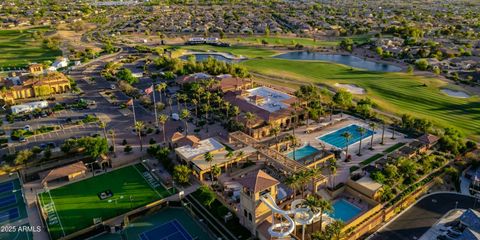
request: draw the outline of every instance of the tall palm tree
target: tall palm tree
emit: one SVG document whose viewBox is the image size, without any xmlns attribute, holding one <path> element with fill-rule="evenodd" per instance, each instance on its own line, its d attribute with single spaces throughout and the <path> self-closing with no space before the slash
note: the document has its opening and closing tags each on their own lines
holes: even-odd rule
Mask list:
<svg viewBox="0 0 480 240">
<path fill-rule="evenodd" d="M 213 156 L 210 152 L 206 152 L 204 155 L 204 158 L 205 162 L 209 163 L 210 167 L 210 171 L 212 183 L 213 181 L 213 175 L 212 166 Z"/>
<path fill-rule="evenodd" d="M 190 116 L 190 111 L 189 113 L 188 109 L 184 108 L 185 109 L 182 109 L 180 117 L 184 122 L 186 133 L 187 136 L 188 134 L 188 125 L 187 121 Z"/>
<path fill-rule="evenodd" d="M 320 212 L 321 203 L 319 197 L 318 199 L 317 195 L 311 195 L 307 197 L 304 202 L 305 206 L 309 208 L 310 210 L 314 215 Z M 310 223 L 311 229 L 311 233 L 315 232 L 314 231 L 314 222 L 312 221 L 311 225 Z"/>
<path fill-rule="evenodd" d="M 114 156 L 116 157 L 116 153 L 115 140 L 115 134 L 116 134 L 114 129 L 110 129 L 109 132 L 111 136 L 111 140 L 113 151 Z"/>
<path fill-rule="evenodd" d="M 318 177 L 320 177 L 322 175 L 321 168 L 313 168 L 309 170 L 310 174 L 309 175 L 311 180 L 312 188 L 312 193 L 314 193 L 315 194 L 317 190 L 315 186 L 315 183 Z"/>
<path fill-rule="evenodd" d="M 225 102 L 224 105 L 225 112 L 226 114 L 226 119 L 228 123 L 229 120 L 229 113 L 231 108 L 231 104 L 229 102 Z"/>
<path fill-rule="evenodd" d="M 375 129 L 377 126 L 378 125 L 374 122 L 370 122 L 372 123 L 369 123 L 369 127 L 371 128 L 372 133 L 370 141 L 370 150 L 374 150 L 373 145 L 373 141 L 375 133 Z"/>
<path fill-rule="evenodd" d="M 238 117 L 240 113 L 240 110 L 238 106 L 234 106 L 232 109 L 232 115 L 235 116 L 237 123 L 238 121 Z"/>
<path fill-rule="evenodd" d="M 173 113 L 172 104 L 172 99 L 170 96 L 167 101 L 169 106 L 170 112 L 171 115 Z"/>
<path fill-rule="evenodd" d="M 293 139 L 296 139 L 295 134 L 296 120 L 294 121 L 292 121 L 292 133 Z M 293 160 L 296 160 L 296 144 L 293 144 Z M 297 115 L 296 111 L 292 111 L 290 114 L 290 116 L 294 118 L 295 120 Z"/>
<path fill-rule="evenodd" d="M 385 128 L 386 126 L 385 127 L 385 122 L 386 121 L 382 120 L 382 132 L 381 143 L 379 144 L 383 145 L 384 143 Z"/>
<path fill-rule="evenodd" d="M 164 114 L 160 114 L 159 117 L 158 122 L 159 120 L 159 122 L 162 126 L 163 137 L 163 141 L 165 144 L 166 140 L 165 125 L 168 119 L 168 115 Z"/>
<path fill-rule="evenodd" d="M 322 231 L 323 219 L 323 214 L 328 212 L 332 212 L 333 211 L 333 207 L 330 201 L 324 199 L 320 199 L 319 205 L 320 211 L 320 222 L 319 220 L 320 226 L 320 231 Z"/>
<path fill-rule="evenodd" d="M 193 99 L 191 100 L 193 105 L 194 105 L 195 109 L 195 122 L 198 123 L 198 101 L 197 99 Z"/>
<path fill-rule="evenodd" d="M 255 115 L 251 112 L 247 112 L 245 115 L 246 121 L 246 128 L 250 129 L 249 130 L 249 135 L 252 136 L 252 129 L 251 125 L 253 120 L 255 119 Z"/>
<path fill-rule="evenodd" d="M 278 135 L 280 131 L 280 126 L 279 128 L 278 124 L 270 124 L 270 131 L 275 137 L 276 150 L 279 151 L 278 139 Z"/>
<path fill-rule="evenodd" d="M 298 176 L 296 174 L 292 174 L 285 179 L 285 183 L 288 187 L 292 189 L 293 193 L 294 201 L 296 197 L 296 193 L 299 187 L 298 180 Z"/>
<path fill-rule="evenodd" d="M 335 187 L 334 186 L 335 178 L 335 176 L 337 172 L 337 166 L 335 165 L 330 165 L 330 175 L 333 179 L 333 181 L 331 183 L 331 188 Z"/>
<path fill-rule="evenodd" d="M 345 139 L 345 148 L 346 153 L 345 160 L 347 160 L 348 156 L 348 152 L 349 142 L 351 140 L 352 136 L 353 135 L 349 132 L 344 132 L 340 135 Z"/>
<path fill-rule="evenodd" d="M 141 132 L 145 125 L 144 124 L 142 121 L 137 121 L 135 124 L 135 128 L 137 135 L 139 139 L 140 147 L 140 151 L 143 151 L 143 146 Z"/>
<path fill-rule="evenodd" d="M 158 92 L 159 92 L 159 97 L 160 97 L 159 99 L 161 103 L 162 101 L 162 91 L 166 89 L 167 88 L 167 84 L 163 82 L 161 83 L 160 83 L 155 87 Z"/>
<path fill-rule="evenodd" d="M 221 173 L 221 168 L 219 167 L 216 164 L 214 165 L 211 167 L 212 177 L 219 179 L 218 178 L 218 177 Z M 215 185 L 217 184 L 217 180 L 215 180 Z M 212 180 L 213 182 L 213 179 Z"/>
<path fill-rule="evenodd" d="M 362 142 L 363 136 L 366 132 L 366 129 L 362 127 L 358 127 L 360 128 L 357 128 L 358 133 L 360 134 L 359 147 L 357 155 L 359 156 L 363 155 L 361 153 Z"/>
<path fill-rule="evenodd" d="M 394 120 L 391 125 L 392 130 L 392 134 L 391 139 L 394 140 L 395 140 L 395 133 L 396 127 L 396 123 Z"/>
</svg>

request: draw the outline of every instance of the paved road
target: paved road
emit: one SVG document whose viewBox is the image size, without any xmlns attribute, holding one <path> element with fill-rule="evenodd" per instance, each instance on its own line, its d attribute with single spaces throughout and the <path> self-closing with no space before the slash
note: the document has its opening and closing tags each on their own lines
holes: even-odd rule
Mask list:
<svg viewBox="0 0 480 240">
<path fill-rule="evenodd" d="M 466 209 L 469 208 L 474 208 L 474 197 L 452 193 L 440 193 L 436 194 L 433 194 L 422 199 L 392 222 L 391 222 L 368 239 L 373 240 L 410 240 L 419 238 L 444 215 L 449 211 L 455 208 L 456 204 L 458 208 Z M 480 204 L 477 203 L 475 207 L 478 209 Z"/>
</svg>

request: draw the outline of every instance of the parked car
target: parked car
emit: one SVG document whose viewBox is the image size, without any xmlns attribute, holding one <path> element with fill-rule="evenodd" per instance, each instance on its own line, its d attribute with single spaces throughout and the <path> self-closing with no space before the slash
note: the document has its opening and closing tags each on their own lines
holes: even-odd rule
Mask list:
<svg viewBox="0 0 480 240">
<path fill-rule="evenodd" d="M 20 137 L 19 140 L 19 142 L 26 142 L 27 141 L 25 137 Z"/>
<path fill-rule="evenodd" d="M 29 125 L 25 125 L 23 129 L 27 131 L 31 131 L 31 126 Z"/>
</svg>

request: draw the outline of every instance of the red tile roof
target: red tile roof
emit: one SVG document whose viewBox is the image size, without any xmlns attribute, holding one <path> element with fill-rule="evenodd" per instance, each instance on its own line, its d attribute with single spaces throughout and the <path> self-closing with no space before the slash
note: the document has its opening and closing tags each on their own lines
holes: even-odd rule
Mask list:
<svg viewBox="0 0 480 240">
<path fill-rule="evenodd" d="M 261 170 L 256 170 L 258 171 L 251 172 L 249 173 L 245 176 L 241 178 L 238 182 L 244 187 L 255 193 L 262 191 L 268 188 L 276 185 L 280 182 L 263 171 Z"/>
</svg>

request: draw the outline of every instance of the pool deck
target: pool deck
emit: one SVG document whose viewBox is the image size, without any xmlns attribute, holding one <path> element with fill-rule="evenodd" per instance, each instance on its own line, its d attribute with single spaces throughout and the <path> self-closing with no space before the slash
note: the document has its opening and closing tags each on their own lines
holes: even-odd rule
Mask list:
<svg viewBox="0 0 480 240">
<path fill-rule="evenodd" d="M 402 133 L 395 132 L 395 140 L 391 139 L 392 132 L 389 128 L 385 130 L 384 143 L 383 145 L 380 144 L 381 140 L 382 130 L 381 126 L 377 126 L 374 136 L 373 145 L 374 150 L 369 150 L 371 137 L 364 138 L 362 141 L 362 156 L 357 156 L 359 146 L 359 142 L 349 145 L 349 155 L 351 155 L 351 162 L 345 162 L 345 152 L 342 152 L 341 159 L 337 159 L 337 173 L 334 178 L 331 178 L 335 185 L 342 182 L 346 182 L 350 176 L 350 167 L 358 165 L 363 161 L 379 153 L 384 153 L 382 152 L 399 142 L 409 143 L 415 139 L 407 139 Z M 303 145 L 309 144 L 318 149 L 323 149 L 322 142 L 316 138 L 319 137 L 347 126 L 353 124 L 370 129 L 368 122 L 345 114 L 344 113 L 342 118 L 339 114 L 333 116 L 333 124 L 325 126 L 321 130 L 310 133 L 306 133 L 306 125 L 296 129 L 295 134 L 298 139 L 300 144 Z M 326 124 L 326 122 L 320 123 L 315 123 L 311 119 L 309 129 L 322 126 Z M 325 148 L 328 150 L 332 147 L 326 143 Z M 328 170 L 323 174 L 329 175 Z"/>
</svg>

